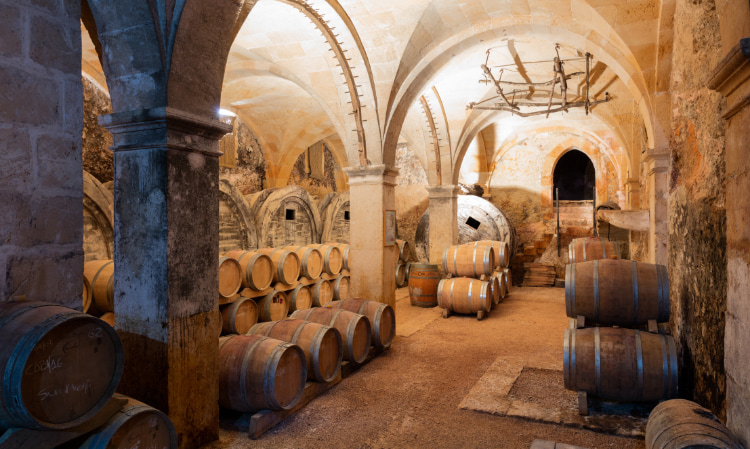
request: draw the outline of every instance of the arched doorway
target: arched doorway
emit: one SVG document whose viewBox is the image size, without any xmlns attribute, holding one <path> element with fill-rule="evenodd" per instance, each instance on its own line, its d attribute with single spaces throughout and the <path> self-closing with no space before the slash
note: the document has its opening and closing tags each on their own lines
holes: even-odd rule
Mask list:
<svg viewBox="0 0 750 449">
<path fill-rule="evenodd" d="M 553 196 L 555 199 L 555 192 L 559 192 L 559 199 L 562 201 L 589 201 L 594 200 L 594 195 L 596 184 L 596 179 L 595 169 L 592 161 L 586 154 L 579 150 L 574 149 L 566 153 L 558 160 L 553 173 Z"/>
</svg>

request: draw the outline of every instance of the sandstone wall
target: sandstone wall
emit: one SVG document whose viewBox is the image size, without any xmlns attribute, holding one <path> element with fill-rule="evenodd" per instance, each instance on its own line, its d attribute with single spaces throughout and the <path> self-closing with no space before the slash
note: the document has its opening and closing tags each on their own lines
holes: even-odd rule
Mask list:
<svg viewBox="0 0 750 449">
<path fill-rule="evenodd" d="M 84 110 L 82 139 L 83 151 L 83 169 L 93 175 L 99 182 L 104 183 L 113 180 L 113 154 L 110 148 L 112 144 L 112 135 L 98 124 L 98 116 L 112 113 L 112 105 L 108 94 L 88 78 L 83 75 L 83 106 Z"/>
<path fill-rule="evenodd" d="M 395 188 L 397 219 L 397 238 L 408 241 L 412 252 L 410 257 L 416 261 L 417 256 L 414 250 L 416 242 L 415 237 L 417 226 L 421 217 L 429 207 L 429 196 L 425 187 L 428 183 L 426 172 L 416 156 L 405 144 L 398 144 L 396 156 L 396 165 L 399 169 L 398 184 Z"/>
<path fill-rule="evenodd" d="M 287 185 L 297 185 L 307 190 L 313 199 L 317 202 L 329 193 L 337 192 L 336 180 L 335 175 L 341 169 L 336 162 L 330 149 L 324 145 L 324 177 L 320 179 L 312 176 L 306 161 L 306 154 L 303 152 L 297 159 L 293 168 Z"/>
<path fill-rule="evenodd" d="M 257 137 L 249 127 L 237 117 L 234 127 L 234 131 L 236 134 L 236 155 L 234 167 L 220 167 L 220 176 L 226 178 L 244 194 L 249 194 L 262 191 L 265 187 L 267 164 L 264 157 L 262 147 Z"/>
</svg>

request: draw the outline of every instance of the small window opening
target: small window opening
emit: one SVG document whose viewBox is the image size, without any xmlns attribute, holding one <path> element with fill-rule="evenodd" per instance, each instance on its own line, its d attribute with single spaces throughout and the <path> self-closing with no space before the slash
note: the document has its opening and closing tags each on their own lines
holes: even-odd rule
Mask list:
<svg viewBox="0 0 750 449">
<path fill-rule="evenodd" d="M 285 216 L 286 220 L 295 220 L 296 212 L 294 209 L 286 209 L 286 213 Z"/>
<path fill-rule="evenodd" d="M 480 222 L 472 217 L 469 217 L 467 221 L 466 220 L 466 224 L 476 230 L 477 229 L 479 228 L 480 224 Z"/>
<path fill-rule="evenodd" d="M 350 221 L 350 211 L 344 211 L 344 219 L 348 221 L 349 219 Z"/>
</svg>

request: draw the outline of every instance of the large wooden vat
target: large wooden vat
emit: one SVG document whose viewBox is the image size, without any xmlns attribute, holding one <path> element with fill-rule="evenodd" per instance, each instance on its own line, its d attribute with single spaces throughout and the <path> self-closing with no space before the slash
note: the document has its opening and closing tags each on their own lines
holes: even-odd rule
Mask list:
<svg viewBox="0 0 750 449">
<path fill-rule="evenodd" d="M 251 334 L 262 335 L 298 345 L 306 355 L 308 378 L 319 382 L 330 382 L 337 376 L 340 369 L 343 355 L 343 345 L 341 335 L 336 329 L 329 326 L 297 319 L 287 319 L 279 321 L 257 324 L 248 332 Z"/>
<path fill-rule="evenodd" d="M 241 297 L 231 303 L 220 306 L 220 310 L 222 317 L 222 334 L 246 334 L 258 321 L 258 307 L 254 301 L 249 298 Z"/>
<path fill-rule="evenodd" d="M 317 249 L 307 246 L 287 246 L 282 249 L 296 253 L 300 261 L 300 276 L 310 279 L 315 279 L 319 277 L 323 268 L 323 259 L 321 254 Z"/>
<path fill-rule="evenodd" d="M 442 267 L 444 272 L 459 276 L 465 276 L 478 278 L 484 275 L 491 276 L 494 266 L 495 258 L 494 249 L 489 246 L 471 246 L 457 245 L 446 248 L 443 253 L 442 262 Z"/>
<path fill-rule="evenodd" d="M 620 246 L 619 242 L 613 241 L 609 241 L 600 237 L 587 237 L 572 240 L 569 245 L 569 263 L 577 263 L 605 259 L 620 259 Z"/>
<path fill-rule="evenodd" d="M 283 319 L 286 317 L 289 311 L 289 304 L 285 293 L 277 290 L 274 290 L 262 297 L 256 298 L 256 302 L 258 307 L 258 321 L 262 322 L 269 321 L 275 321 Z"/>
<path fill-rule="evenodd" d="M 111 397 L 119 383 L 123 368 L 123 347 L 115 331 L 95 317 L 61 306 L 38 302 L 0 302 L 0 371 L 0 429 L 17 427 L 43 430 L 68 429 L 84 423 L 96 415 Z"/>
<path fill-rule="evenodd" d="M 294 312 L 290 318 L 295 318 L 335 327 L 340 333 L 344 343 L 344 359 L 354 363 L 363 363 L 367 358 L 371 345 L 371 326 L 369 321 L 365 316 L 344 310 L 322 307 L 315 308 Z"/>
<path fill-rule="evenodd" d="M 575 391 L 584 391 L 593 396 L 607 400 L 633 402 L 647 402 L 673 398 L 677 396 L 678 380 L 677 355 L 674 341 L 671 336 L 647 333 L 636 330 L 620 328 L 596 328 L 566 329 L 564 339 L 563 367 L 565 388 Z"/>
<path fill-rule="evenodd" d="M 372 328 L 372 345 L 381 350 L 389 348 L 395 335 L 396 324 L 394 311 L 392 307 L 386 304 L 375 301 L 358 298 L 350 298 L 345 300 L 330 302 L 326 307 L 342 309 L 358 314 L 366 316 L 370 321 Z"/>
<path fill-rule="evenodd" d="M 669 281 L 666 266 L 626 260 L 605 259 L 566 265 L 566 313 L 568 317 L 574 318 L 580 315 L 585 317 L 588 322 L 602 325 L 635 326 L 645 324 L 650 320 L 665 322 L 669 320 L 670 310 Z"/>
<path fill-rule="evenodd" d="M 296 345 L 260 335 L 235 335 L 219 338 L 219 403 L 222 407 L 241 412 L 252 412 L 265 409 L 276 410 L 286 410 L 292 408 L 301 399 L 307 376 L 307 370 L 304 352 Z"/>
<path fill-rule="evenodd" d="M 242 286 L 253 290 L 260 291 L 269 287 L 273 280 L 273 263 L 267 255 L 254 251 L 235 250 L 224 253 L 224 256 L 236 259 L 242 268 Z"/>
<path fill-rule="evenodd" d="M 223 298 L 228 298 L 236 294 L 239 290 L 242 284 L 242 267 L 236 259 L 224 256 L 219 256 L 218 271 L 219 296 Z"/>
<path fill-rule="evenodd" d="M 92 289 L 92 300 L 89 312 L 97 315 L 114 311 L 114 260 L 95 260 L 84 263 L 84 276 L 87 278 Z"/>
<path fill-rule="evenodd" d="M 437 294 L 439 306 L 447 311 L 465 314 L 477 314 L 478 320 L 491 311 L 492 301 L 489 283 L 474 279 L 468 278 L 454 278 L 452 279 L 444 279 L 439 282 Z"/>
<path fill-rule="evenodd" d="M 300 270 L 300 260 L 296 253 L 279 248 L 262 248 L 257 251 L 270 257 L 273 265 L 273 281 L 289 285 L 293 283 L 299 278 Z"/>
<path fill-rule="evenodd" d="M 121 410 L 116 413 L 102 426 L 89 436 L 79 448 L 83 449 L 140 448 L 177 449 L 178 443 L 176 430 L 170 418 L 164 413 L 136 400 L 119 395 L 114 396 L 127 398 L 127 403 Z"/>
<path fill-rule="evenodd" d="M 410 275 L 408 280 L 410 303 L 413 306 L 432 308 L 438 306 L 437 295 L 437 287 L 441 278 L 438 265 L 412 263 L 410 269 Z"/>
<path fill-rule="evenodd" d="M 714 449 L 742 449 L 742 447 L 724 424 L 720 421 L 708 410 L 694 402 L 682 399 L 673 399 L 659 404 L 650 413 L 645 434 L 646 449 L 685 449 L 689 448 Z"/>
</svg>

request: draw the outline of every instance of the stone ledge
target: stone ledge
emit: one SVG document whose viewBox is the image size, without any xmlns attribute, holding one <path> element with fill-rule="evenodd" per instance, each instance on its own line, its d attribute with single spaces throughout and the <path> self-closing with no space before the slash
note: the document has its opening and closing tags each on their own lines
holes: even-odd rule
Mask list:
<svg viewBox="0 0 750 449">
<path fill-rule="evenodd" d="M 750 103 L 750 67 L 750 38 L 745 38 L 732 48 L 729 53 L 718 65 L 714 70 L 707 85 L 711 89 L 719 92 L 727 98 L 727 109 L 722 115 L 724 119 L 729 119 Z"/>
</svg>

